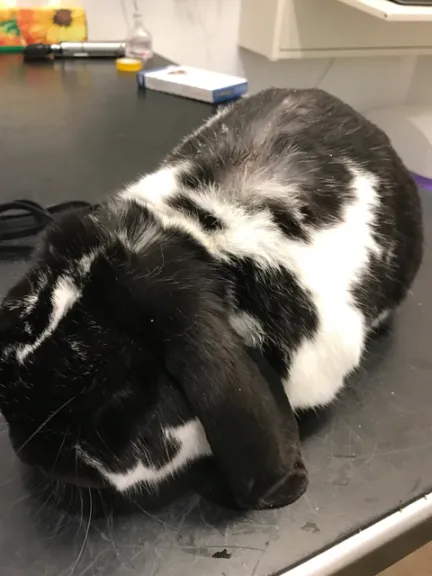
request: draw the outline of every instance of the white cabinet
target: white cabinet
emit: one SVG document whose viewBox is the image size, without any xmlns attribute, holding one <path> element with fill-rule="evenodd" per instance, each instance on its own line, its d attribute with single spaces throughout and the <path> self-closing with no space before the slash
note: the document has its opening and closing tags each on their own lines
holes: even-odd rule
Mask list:
<svg viewBox="0 0 432 576">
<path fill-rule="evenodd" d="M 357 9 L 382 19 L 395 22 L 411 22 L 432 21 L 432 6 L 408 5 L 403 5 L 387 0 L 338 0 L 341 2 L 351 6 Z"/>
<path fill-rule="evenodd" d="M 386 0 L 242 0 L 239 36 L 239 45 L 274 60 L 292 58 L 385 55 L 432 54 L 432 8 L 401 6 Z"/>
</svg>

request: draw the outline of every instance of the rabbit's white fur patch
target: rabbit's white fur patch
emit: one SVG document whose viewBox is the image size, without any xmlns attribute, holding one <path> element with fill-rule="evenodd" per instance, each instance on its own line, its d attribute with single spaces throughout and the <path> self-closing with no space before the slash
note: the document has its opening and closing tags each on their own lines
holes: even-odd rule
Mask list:
<svg viewBox="0 0 432 576">
<path fill-rule="evenodd" d="M 368 263 L 370 254 L 381 256 L 381 249 L 373 239 L 374 210 L 378 202 L 376 190 L 376 177 L 358 169 L 353 170 L 352 190 L 355 194 L 355 200 L 346 206 L 343 221 L 330 228 L 316 231 L 308 245 L 292 242 L 289 248 L 292 269 L 303 286 L 309 290 L 317 307 L 319 318 L 318 331 L 312 339 L 306 340 L 293 355 L 289 377 L 286 381 L 286 389 L 291 405 L 297 409 L 329 404 L 342 387 L 346 376 L 357 367 L 360 361 L 368 328 L 364 321 L 364 316 L 354 303 L 351 288 L 361 277 Z"/>
<path fill-rule="evenodd" d="M 51 298 L 52 310 L 49 320 L 48 325 L 32 343 L 27 343 L 16 348 L 16 355 L 18 362 L 23 363 L 29 354 L 33 353 L 55 330 L 60 322 L 80 296 L 80 290 L 76 287 L 71 278 L 62 275 L 57 281 L 54 287 Z M 34 304 L 32 301 L 32 306 L 36 305 L 38 298 L 38 293 L 34 297 Z M 29 313 L 28 309 L 25 313 Z"/>
<path fill-rule="evenodd" d="M 174 167 L 168 167 L 149 174 L 143 177 L 134 183 L 128 186 L 127 190 L 121 195 L 127 198 L 134 198 L 145 196 L 146 200 L 157 206 L 166 199 L 175 194 L 178 190 L 178 184 L 177 175 L 181 169 L 185 169 L 185 165 L 179 165 Z"/>
<path fill-rule="evenodd" d="M 78 449 L 79 456 L 89 465 L 97 469 L 101 474 L 105 478 L 112 484 L 117 491 L 124 492 L 140 484 L 151 485 L 157 484 L 174 475 L 193 461 L 199 458 L 207 455 L 211 455 L 211 449 L 208 443 L 204 429 L 201 423 L 196 419 L 188 422 L 181 426 L 165 429 L 164 432 L 167 439 L 176 441 L 180 448 L 171 461 L 161 467 L 157 468 L 143 464 L 143 462 L 138 461 L 134 467 L 124 472 L 111 472 L 105 468 L 101 463 L 87 455 L 82 450 Z"/>
<path fill-rule="evenodd" d="M 121 194 L 122 198 L 136 201 L 148 207 L 165 228 L 177 227 L 186 231 L 207 248 L 212 255 L 223 261 L 229 261 L 230 257 L 251 258 L 262 270 L 285 269 L 293 273 L 302 288 L 311 294 L 318 313 L 318 331 L 311 339 L 305 339 L 298 349 L 293 352 L 289 373 L 284 383 L 292 408 L 304 408 L 328 405 L 343 386 L 344 378 L 358 366 L 369 327 L 365 325 L 364 315 L 354 303 L 351 290 L 364 272 L 371 254 L 381 258 L 381 247 L 374 241 L 373 230 L 376 208 L 378 204 L 376 176 L 347 161 L 352 176 L 351 187 L 354 199 L 345 206 L 342 220 L 331 226 L 310 230 L 312 238 L 308 242 L 288 238 L 281 231 L 267 211 L 249 211 L 246 204 L 238 203 L 238 196 L 228 194 L 222 197 L 210 185 L 190 194 L 194 202 L 216 216 L 223 224 L 222 229 L 207 233 L 197 221 L 166 204 L 164 199 L 176 197 L 173 183 L 179 170 L 177 166 L 162 169 L 160 178 L 154 176 L 151 180 L 153 186 L 149 190 L 147 176 Z M 258 347 L 266 334 L 259 322 L 240 310 L 229 319 L 232 326 L 247 343 Z M 296 203 L 295 190 L 285 190 L 287 208 Z M 249 202 L 254 203 L 253 193 L 260 194 L 265 182 L 249 191 Z M 270 183 L 273 196 L 278 184 Z M 178 193 L 186 191 L 177 184 Z"/>
</svg>

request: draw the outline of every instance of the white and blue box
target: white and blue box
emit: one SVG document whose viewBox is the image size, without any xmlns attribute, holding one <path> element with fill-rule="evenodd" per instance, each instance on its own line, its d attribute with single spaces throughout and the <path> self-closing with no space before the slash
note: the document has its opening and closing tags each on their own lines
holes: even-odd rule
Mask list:
<svg viewBox="0 0 432 576">
<path fill-rule="evenodd" d="M 165 67 L 152 70 L 142 70 L 137 73 L 137 79 L 139 87 L 163 92 L 211 103 L 220 103 L 238 98 L 246 94 L 248 90 L 248 81 L 243 78 L 187 66 L 170 65 Z"/>
</svg>

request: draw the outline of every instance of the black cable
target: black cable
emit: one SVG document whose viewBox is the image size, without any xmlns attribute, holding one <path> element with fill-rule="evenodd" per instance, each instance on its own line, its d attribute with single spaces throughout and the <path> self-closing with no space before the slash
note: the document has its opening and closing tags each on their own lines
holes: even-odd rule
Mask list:
<svg viewBox="0 0 432 576">
<path fill-rule="evenodd" d="M 84 201 L 71 201 L 58 204 L 45 208 L 39 204 L 33 201 L 23 199 L 0 204 L 0 260 L 10 260 L 25 259 L 29 257 L 34 247 L 34 241 L 39 234 L 51 223 L 64 213 L 91 207 L 91 204 Z M 27 243 L 22 243 L 23 238 L 27 240 Z M 33 243 L 28 242 L 29 239 L 33 239 Z"/>
</svg>

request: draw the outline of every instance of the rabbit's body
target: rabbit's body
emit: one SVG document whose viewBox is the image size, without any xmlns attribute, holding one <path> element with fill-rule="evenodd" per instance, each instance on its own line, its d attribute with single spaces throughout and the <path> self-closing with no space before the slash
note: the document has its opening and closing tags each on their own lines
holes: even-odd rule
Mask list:
<svg viewBox="0 0 432 576">
<path fill-rule="evenodd" d="M 343 385 L 344 378 L 359 365 L 368 333 L 386 319 L 403 299 L 418 268 L 421 257 L 421 220 L 418 197 L 415 185 L 384 134 L 349 107 L 322 91 L 269 90 L 224 110 L 188 138 L 173 152 L 163 168 L 127 189 L 121 196 L 144 204 L 151 210 L 162 228 L 180 228 L 201 244 L 222 266 L 223 274 L 232 290 L 226 292 L 231 324 L 248 345 L 259 347 L 284 380 L 290 402 L 294 408 L 316 407 L 330 403 Z"/>
<path fill-rule="evenodd" d="M 158 171 L 145 177 L 88 212 L 72 216 L 49 229 L 31 270 L 7 295 L 0 313 L 0 404 L 18 454 L 24 460 L 72 482 L 107 482 L 120 491 L 144 484 L 156 484 L 197 458 L 213 453 L 238 503 L 250 509 L 284 505 L 299 497 L 308 485 L 293 408 L 315 407 L 331 403 L 343 385 L 345 377 L 359 365 L 367 337 L 403 300 L 418 270 L 422 254 L 422 226 L 419 197 L 414 182 L 382 132 L 341 101 L 319 90 L 267 90 L 223 110 L 177 147 Z M 279 377 L 283 381 L 286 396 L 270 383 Z M 247 346 L 262 352 L 262 367 Z"/>
</svg>

